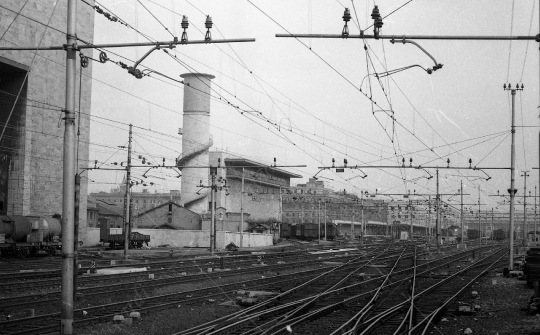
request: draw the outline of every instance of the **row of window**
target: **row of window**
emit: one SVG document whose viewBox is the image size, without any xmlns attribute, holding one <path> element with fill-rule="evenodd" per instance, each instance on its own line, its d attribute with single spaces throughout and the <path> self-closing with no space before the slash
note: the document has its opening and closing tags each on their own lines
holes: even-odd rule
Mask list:
<svg viewBox="0 0 540 335">
<path fill-rule="evenodd" d="M 133 199 L 133 203 L 138 204 L 149 204 L 154 205 L 156 206 L 161 204 L 163 202 L 162 201 L 154 199 L 148 199 L 150 200 L 144 199 L 140 199 L 142 200 L 137 199 Z M 96 198 L 96 200 L 107 202 L 122 203 L 124 203 L 124 199 L 120 199 L 100 198 Z"/>
</svg>

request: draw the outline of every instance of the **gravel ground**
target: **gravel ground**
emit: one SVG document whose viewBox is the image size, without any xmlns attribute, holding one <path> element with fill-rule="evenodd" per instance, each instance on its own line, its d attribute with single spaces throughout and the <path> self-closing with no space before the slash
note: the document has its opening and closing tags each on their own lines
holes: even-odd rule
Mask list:
<svg viewBox="0 0 540 335">
<path fill-rule="evenodd" d="M 512 278 L 504 278 L 499 271 L 492 271 L 483 277 L 466 292 L 449 310 L 431 334 L 463 334 L 465 329 L 470 328 L 474 334 L 497 334 L 501 335 L 540 334 L 540 316 L 531 316 L 521 309 L 526 308 L 529 299 L 535 291 L 526 287 L 526 282 Z M 481 306 L 480 313 L 471 316 L 457 315 L 454 311 L 459 307 L 459 302 Z M 472 290 L 478 292 L 478 298 L 473 298 L 471 294 Z"/>
</svg>

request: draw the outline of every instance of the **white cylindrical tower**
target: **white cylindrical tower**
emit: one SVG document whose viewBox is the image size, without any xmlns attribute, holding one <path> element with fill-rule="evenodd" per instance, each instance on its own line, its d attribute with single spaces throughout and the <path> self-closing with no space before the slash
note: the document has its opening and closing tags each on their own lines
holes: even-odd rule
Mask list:
<svg viewBox="0 0 540 335">
<path fill-rule="evenodd" d="M 180 75 L 184 80 L 183 124 L 182 151 L 177 164 L 182 171 L 181 188 L 181 195 L 183 206 L 197 213 L 202 213 L 208 211 L 207 189 L 201 189 L 199 186 L 202 180 L 203 185 L 208 186 L 209 169 L 205 168 L 180 168 L 183 166 L 209 166 L 209 153 L 208 149 L 213 145 L 213 141 L 209 131 L 210 125 L 210 95 L 211 79 L 216 78 L 212 75 L 197 73 L 188 73 Z"/>
</svg>

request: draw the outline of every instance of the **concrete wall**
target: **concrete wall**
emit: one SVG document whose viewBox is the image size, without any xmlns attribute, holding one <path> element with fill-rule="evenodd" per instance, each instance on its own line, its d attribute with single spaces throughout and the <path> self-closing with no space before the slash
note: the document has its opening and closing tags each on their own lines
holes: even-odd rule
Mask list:
<svg viewBox="0 0 540 335">
<path fill-rule="evenodd" d="M 7 210 L 8 214 L 23 215 L 50 215 L 62 212 L 62 165 L 64 122 L 58 121 L 63 115 L 59 110 L 65 106 L 65 51 L 0 51 L 1 56 L 29 67 L 27 82 L 27 94 L 20 100 L 25 102 L 20 123 L 16 125 L 22 129 L 18 147 L 13 150 L 12 170 L 10 171 Z M 0 42 L 1 47 L 36 46 L 41 42 L 41 46 L 61 45 L 66 42 L 65 32 L 66 28 L 67 1 L 38 1 L 2 0 L 0 11 L 0 31 L 3 38 Z M 86 167 L 88 163 L 89 119 L 91 100 L 91 84 L 92 60 L 89 67 L 83 70 L 81 104 L 81 127 L 79 161 L 80 167 Z M 78 1 L 77 26 L 77 34 L 79 38 L 91 43 L 93 39 L 94 23 L 94 8 Z M 87 178 L 82 178 L 80 193 L 80 230 L 83 234 L 86 229 Z M 80 64 L 77 57 L 76 81 L 78 89 Z M 79 89 L 75 100 L 79 101 Z M 87 50 L 86 55 L 93 54 Z M 16 17 L 19 10 L 21 15 Z M 93 0 L 88 3 L 93 5 Z"/>
<path fill-rule="evenodd" d="M 272 176 L 270 172 L 263 168 L 254 167 L 245 169 L 243 206 L 241 206 L 242 188 L 242 184 L 241 179 L 242 175 L 241 168 L 237 170 L 227 169 L 218 169 L 218 176 L 226 179 L 229 192 L 228 196 L 224 191 L 216 193 L 216 207 L 223 207 L 228 212 L 240 213 L 242 207 L 244 212 L 251 214 L 251 219 L 257 220 L 278 219 L 280 214 L 280 191 L 279 187 L 272 187 L 257 181 L 263 181 L 276 184 L 279 182 L 289 185 L 289 179 L 281 179 Z M 226 152 L 210 152 L 210 164 L 216 166 L 220 157 L 222 167 L 226 158 L 242 158 Z M 244 221 L 244 229 L 247 229 L 247 225 Z"/>
<path fill-rule="evenodd" d="M 169 212 L 169 204 L 164 204 L 154 209 L 141 214 L 133 218 L 133 227 L 144 229 L 157 228 L 163 225 L 167 225 L 176 228 L 188 230 L 199 230 L 201 227 L 201 220 L 200 215 L 178 205 L 171 203 L 172 212 Z"/>
<path fill-rule="evenodd" d="M 209 231 L 193 230 L 177 230 L 155 229 L 133 229 L 134 232 L 138 232 L 146 235 L 150 235 L 151 241 L 148 246 L 155 247 L 167 244 L 173 247 L 209 247 L 210 236 Z M 243 247 L 256 247 L 273 245 L 272 235 L 268 234 L 243 233 Z M 240 247 L 241 233 L 217 232 L 217 238 L 216 243 L 217 249 L 222 249 L 231 242 Z M 99 228 L 88 228 L 86 236 L 82 238 L 84 247 L 99 245 Z M 110 233 L 120 234 L 123 230 L 116 228 L 112 228 Z"/>
</svg>

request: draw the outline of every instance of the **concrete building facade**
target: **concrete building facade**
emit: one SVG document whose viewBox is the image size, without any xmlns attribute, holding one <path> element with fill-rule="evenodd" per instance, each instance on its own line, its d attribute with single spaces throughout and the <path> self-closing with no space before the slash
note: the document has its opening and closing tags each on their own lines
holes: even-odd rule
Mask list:
<svg viewBox="0 0 540 335">
<path fill-rule="evenodd" d="M 226 219 L 236 220 L 238 216 L 233 214 L 244 212 L 250 215 L 249 222 L 257 222 L 270 221 L 279 222 L 281 218 L 281 193 L 290 186 L 291 178 L 301 178 L 301 175 L 293 173 L 226 152 L 213 150 L 210 154 L 210 165 L 215 166 L 227 167 L 218 169 L 216 178 L 218 187 L 223 187 L 215 195 L 215 206 L 226 209 Z M 243 230 L 248 228 L 248 220 L 245 216 Z M 211 209 L 209 197 L 207 210 Z M 242 194 L 242 178 L 245 182 Z M 227 187 L 222 186 L 225 179 Z"/>
<path fill-rule="evenodd" d="M 143 189 L 142 192 L 132 192 L 131 195 L 133 207 L 133 215 L 136 216 L 146 211 L 155 207 L 171 201 L 177 204 L 180 204 L 181 200 L 180 190 L 172 190 L 167 193 L 156 193 L 158 192 L 150 193 L 147 189 Z M 103 192 L 91 193 L 90 196 L 94 200 L 103 202 L 108 204 L 120 206 L 123 209 L 125 192 L 124 191 L 125 187 L 121 187 L 111 190 L 111 192 Z"/>
<path fill-rule="evenodd" d="M 49 215 L 62 212 L 62 175 L 64 122 L 59 123 L 63 115 L 62 110 L 65 104 L 65 74 L 66 52 L 62 50 L 58 51 L 0 51 L 0 134 L 0 213 L 19 215 Z M 0 10 L 0 47 L 15 47 L 60 46 L 66 42 L 65 32 L 66 28 L 67 1 L 33 1 L 3 0 Z M 82 70 L 81 97 L 77 91 L 76 101 L 81 101 L 80 124 L 80 135 L 78 143 L 78 172 L 82 168 L 88 166 L 89 118 L 91 107 L 91 81 L 92 61 L 89 66 Z M 92 43 L 94 27 L 94 8 L 79 2 L 77 13 L 77 34 L 80 39 Z M 80 193 L 80 233 L 84 234 L 87 223 L 87 180 L 82 177 Z M 79 83 L 79 63 L 76 82 Z M 89 4 L 93 5 L 94 1 L 90 0 Z"/>
<path fill-rule="evenodd" d="M 370 221 L 386 222 L 388 207 L 383 201 L 373 199 L 366 196 L 359 196 L 342 191 L 336 192 L 324 186 L 324 182 L 310 177 L 307 183 L 294 186 L 284 190 L 283 199 L 283 218 L 282 222 L 291 224 L 306 223 L 313 223 L 339 221 L 349 221 L 360 222 L 363 212 L 364 222 Z"/>
<path fill-rule="evenodd" d="M 132 228 L 154 228 L 169 229 L 192 230 L 197 230 L 201 229 L 201 216 L 198 214 L 183 207 L 172 201 L 169 201 L 141 213 L 133 217 Z"/>
</svg>

